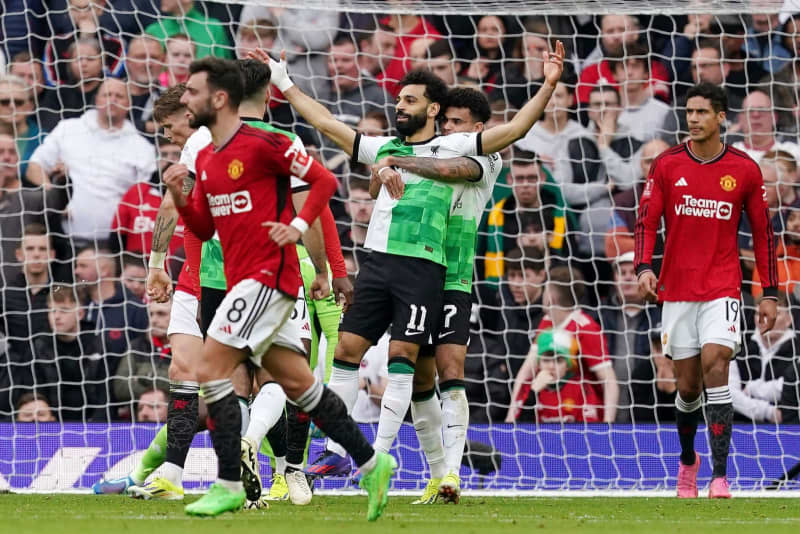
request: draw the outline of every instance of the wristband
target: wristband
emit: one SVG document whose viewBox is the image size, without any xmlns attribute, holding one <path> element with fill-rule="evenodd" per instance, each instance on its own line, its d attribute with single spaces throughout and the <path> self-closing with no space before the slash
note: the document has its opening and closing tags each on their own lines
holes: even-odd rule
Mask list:
<svg viewBox="0 0 800 534">
<path fill-rule="evenodd" d="M 160 252 L 152 251 L 149 260 L 148 267 L 151 269 L 163 269 L 166 256 L 167 252 Z"/>
<path fill-rule="evenodd" d="M 382 168 L 377 172 L 378 176 L 381 176 L 381 174 L 384 170 L 389 169 L 391 169 L 391 167 L 387 166 Z"/>
<path fill-rule="evenodd" d="M 299 217 L 295 217 L 290 223 L 290 227 L 291 226 L 298 230 L 301 234 L 305 234 L 308 229 L 309 229 L 309 225 L 306 221 Z"/>
</svg>

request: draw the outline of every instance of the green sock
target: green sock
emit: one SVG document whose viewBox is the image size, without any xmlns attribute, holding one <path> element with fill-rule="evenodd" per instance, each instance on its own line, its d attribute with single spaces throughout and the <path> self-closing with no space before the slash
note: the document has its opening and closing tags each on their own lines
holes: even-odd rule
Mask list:
<svg viewBox="0 0 800 534">
<path fill-rule="evenodd" d="M 136 467 L 130 476 L 137 485 L 143 484 L 147 477 L 160 466 L 164 463 L 166 455 L 167 443 L 167 426 L 164 424 L 155 436 Z"/>
</svg>

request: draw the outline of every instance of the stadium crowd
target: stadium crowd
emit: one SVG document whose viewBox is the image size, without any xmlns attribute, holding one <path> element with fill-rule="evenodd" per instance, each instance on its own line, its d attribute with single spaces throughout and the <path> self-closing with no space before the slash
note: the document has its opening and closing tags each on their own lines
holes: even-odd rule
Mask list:
<svg viewBox="0 0 800 534">
<path fill-rule="evenodd" d="M 149 0 L 6 0 L 0 11 L 0 324 L 0 420 L 165 421 L 170 347 L 165 335 L 170 306 L 144 302 L 144 282 L 156 213 L 162 197 L 161 173 L 180 157 L 180 148 L 161 135 L 152 115 L 154 102 L 167 87 L 187 80 L 190 61 L 209 55 L 241 59 L 256 47 L 287 55 L 290 72 L 297 85 L 363 134 L 391 135 L 398 80 L 412 68 L 428 68 L 451 86 L 477 87 L 488 97 L 487 126 L 507 120 L 537 92 L 542 80 L 542 56 L 559 38 L 568 46 L 569 62 L 543 117 L 503 158 L 503 170 L 479 231 L 470 347 L 465 367 L 471 422 L 648 422 L 672 420 L 676 387 L 671 362 L 661 354 L 660 309 L 639 297 L 633 263 L 633 235 L 637 206 L 650 165 L 661 152 L 685 139 L 688 129 L 682 109 L 689 86 L 707 81 L 724 87 L 730 100 L 724 139 L 759 162 L 778 246 L 781 291 L 776 329 L 763 336 L 755 331 L 755 305 L 761 290 L 746 216 L 740 225 L 744 341 L 730 380 L 738 419 L 774 423 L 800 421 L 797 353 L 800 297 L 800 200 L 797 191 L 800 121 L 800 15 L 580 16 L 539 17 L 375 15 L 165 0 L 157 7 Z M 330 205 L 338 224 L 348 270 L 354 277 L 367 252 L 363 246 L 373 204 L 368 185 L 370 169 L 351 162 L 329 141 L 307 126 L 273 87 L 267 121 L 300 135 L 312 154 L 337 175 L 340 190 Z M 555 366 L 538 359 L 536 334 L 552 325 L 570 330 L 575 341 Z M 171 271 L 177 275 L 183 258 L 181 226 L 170 245 Z M 557 404 L 544 410 L 541 391 L 546 388 Z M 372 382 L 380 381 L 381 361 L 371 363 Z"/>
</svg>

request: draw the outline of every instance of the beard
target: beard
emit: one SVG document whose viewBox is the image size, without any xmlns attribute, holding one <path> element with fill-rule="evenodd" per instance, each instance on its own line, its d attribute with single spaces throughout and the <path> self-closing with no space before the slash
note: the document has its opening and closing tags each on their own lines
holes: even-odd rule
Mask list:
<svg viewBox="0 0 800 534">
<path fill-rule="evenodd" d="M 216 117 L 214 113 L 209 99 L 205 104 L 203 108 L 196 111 L 190 110 L 189 123 L 189 127 L 196 129 L 202 126 L 210 127 L 214 124 Z"/>
<path fill-rule="evenodd" d="M 426 110 L 416 115 L 411 115 L 404 113 L 397 113 L 395 120 L 395 127 L 400 134 L 407 137 L 414 134 L 425 126 L 427 122 L 427 115 Z M 404 122 L 399 122 L 398 120 L 402 116 L 408 119 Z"/>
</svg>

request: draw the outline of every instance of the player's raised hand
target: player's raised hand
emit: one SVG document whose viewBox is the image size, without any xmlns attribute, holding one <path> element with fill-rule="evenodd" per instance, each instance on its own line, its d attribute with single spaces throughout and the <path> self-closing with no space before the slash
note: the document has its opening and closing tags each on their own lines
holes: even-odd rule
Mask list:
<svg viewBox="0 0 800 534">
<path fill-rule="evenodd" d="M 248 53 L 247 57 L 268 64 L 271 70 L 270 83 L 276 86 L 283 93 L 294 85 L 289 76 L 286 59 L 286 54 L 285 49 L 281 51 L 279 62 L 272 59 L 267 52 L 262 49 L 256 49 Z"/>
<path fill-rule="evenodd" d="M 770 331 L 774 326 L 777 314 L 777 302 L 775 299 L 767 298 L 763 298 L 759 303 L 757 313 L 757 319 L 759 330 L 762 335 Z"/>
<path fill-rule="evenodd" d="M 151 269 L 148 270 L 146 282 L 146 293 L 148 298 L 156 302 L 163 303 L 168 301 L 172 292 L 172 280 L 164 269 Z"/>
<path fill-rule="evenodd" d="M 345 277 L 333 278 L 332 285 L 337 304 L 342 305 L 344 313 L 348 310 L 354 299 L 354 290 L 349 278 L 346 275 Z"/>
<path fill-rule="evenodd" d="M 317 273 L 310 287 L 310 295 L 313 300 L 321 300 L 327 298 L 331 290 L 327 273 Z"/>
<path fill-rule="evenodd" d="M 294 244 L 300 239 L 302 235 L 298 229 L 293 226 L 273 221 L 268 221 L 261 224 L 269 229 L 269 236 L 278 246 L 282 247 L 289 244 Z"/>
<path fill-rule="evenodd" d="M 542 56 L 544 61 L 543 73 L 546 81 L 553 86 L 560 80 L 564 67 L 565 49 L 563 43 L 558 39 L 554 52 L 543 52 Z"/>
<path fill-rule="evenodd" d="M 189 176 L 189 171 L 187 166 L 182 164 L 173 164 L 168 167 L 162 176 L 163 181 L 172 195 L 176 206 L 184 206 L 186 203 L 186 199 L 183 193 L 184 180 Z"/>
<path fill-rule="evenodd" d="M 658 298 L 657 292 L 656 292 L 658 280 L 655 274 L 651 271 L 644 271 L 639 275 L 638 280 L 639 293 L 641 297 L 650 302 L 656 302 Z"/>
</svg>

